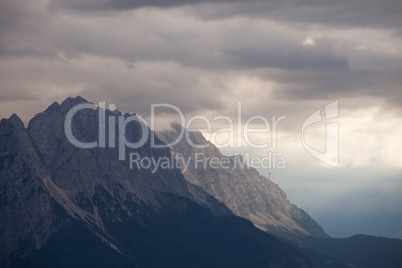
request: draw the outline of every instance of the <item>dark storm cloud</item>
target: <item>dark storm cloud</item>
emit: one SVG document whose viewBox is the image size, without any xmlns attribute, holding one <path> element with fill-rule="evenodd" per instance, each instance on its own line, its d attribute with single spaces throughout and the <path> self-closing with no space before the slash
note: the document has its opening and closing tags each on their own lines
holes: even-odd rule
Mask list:
<svg viewBox="0 0 402 268">
<path fill-rule="evenodd" d="M 140 107 L 157 100 L 173 96 L 166 100 L 183 107 L 190 112 L 196 109 L 221 109 L 223 104 L 220 100 L 232 94 L 225 82 L 228 76 L 242 71 L 250 76 L 275 83 L 270 94 L 261 94 L 260 100 L 304 100 L 333 98 L 340 95 L 350 98 L 385 95 L 389 102 L 399 106 L 402 95 L 401 89 L 402 63 L 400 55 L 388 53 L 388 46 L 377 48 L 373 51 L 357 50 L 355 46 L 373 41 L 391 45 L 398 37 L 391 40 L 386 34 L 378 38 L 357 29 L 351 39 L 355 43 L 345 44 L 340 37 L 325 36 L 334 29 L 319 25 L 300 25 L 294 21 L 308 22 L 311 12 L 311 22 L 316 23 L 315 17 L 321 16 L 324 22 L 330 22 L 328 10 L 340 10 L 337 14 L 340 18 L 345 15 L 340 11 L 350 5 L 356 16 L 366 16 L 357 9 L 360 2 L 353 1 L 354 5 L 336 1 L 331 4 L 311 1 L 259 1 L 211 3 L 197 4 L 197 9 L 190 7 L 167 10 L 160 9 L 140 10 L 103 15 L 85 13 L 78 14 L 62 11 L 52 13 L 61 2 L 51 2 L 51 10 L 45 2 L 41 5 L 29 1 L 20 3 L 8 1 L 1 3 L 0 14 L 13 14 L 7 23 L 8 27 L 0 26 L 0 58 L 31 62 L 24 67 L 29 85 L 32 79 L 46 85 L 45 78 L 51 83 L 60 83 L 59 87 L 81 88 L 86 85 L 84 90 L 94 96 L 96 91 L 107 94 L 107 88 L 120 88 L 114 92 L 117 100 L 137 102 Z M 114 80 L 109 68 L 84 67 L 87 63 L 86 57 L 95 57 L 104 62 L 118 59 L 126 66 L 136 66 L 138 62 L 155 62 L 154 66 L 164 62 L 176 63 L 165 67 L 173 69 L 132 69 L 138 76 L 111 72 L 122 77 Z M 132 1 L 130 8 L 126 2 L 105 2 L 100 2 L 104 10 L 130 9 L 145 3 Z M 58 80 L 49 75 L 40 76 L 33 62 L 42 65 L 46 63 L 47 74 L 54 72 Z M 382 21 L 386 16 L 380 12 L 392 2 L 387 1 L 382 9 L 372 9 L 378 14 L 372 17 L 372 21 Z M 205 16 L 209 12 L 223 15 L 217 20 L 198 20 L 194 16 Z M 160 83 L 151 83 L 171 70 L 183 75 L 167 77 Z M 169 6 L 182 4 L 184 2 L 151 2 L 147 5 Z M 67 5 L 80 9 L 74 4 L 91 5 L 96 2 L 78 1 L 72 2 L 62 1 Z M 200 99 L 199 107 L 188 105 L 188 99 Z M 211 79 L 214 86 L 207 90 L 201 85 Z M 380 4 L 375 1 L 368 1 L 363 10 Z M 305 46 L 302 42 L 312 33 L 317 32 Z M 205 71 L 205 77 L 197 79 L 201 71 Z M 12 87 L 3 86 L 4 90 L 15 88 L 15 82 Z M 353 21 L 350 25 L 352 32 L 356 26 Z M 158 94 L 163 90 L 168 90 L 169 94 Z M 256 110 L 265 103 L 255 104 Z M 215 72 L 220 78 L 211 78 Z M 340 19 L 345 24 L 349 23 L 347 19 Z M 207 94 L 197 94 L 198 89 Z M 354 67 L 360 60 L 364 63 Z M 63 76 L 67 65 L 69 70 Z M 242 14 L 239 18 L 231 15 Z M 147 82 L 141 77 L 149 77 Z"/>
<path fill-rule="evenodd" d="M 0 58 L 15 57 L 19 58 L 20 57 L 35 57 L 44 59 L 48 58 L 50 59 L 54 59 L 59 58 L 58 56 L 58 52 L 56 49 L 49 47 L 38 46 L 26 45 L 8 46 L 6 45 L 2 47 L 0 45 Z"/>
<path fill-rule="evenodd" d="M 321 71 L 322 70 L 326 70 L 347 69 L 348 65 L 347 59 L 332 54 L 330 50 L 326 49 L 304 47 L 300 46 L 289 47 L 281 47 L 279 46 L 274 48 L 264 47 L 255 48 L 243 47 L 236 50 L 228 51 L 227 52 L 234 60 L 233 65 L 244 69 L 255 68 L 275 68 L 291 70 L 299 70 L 304 69 Z"/>
<path fill-rule="evenodd" d="M 402 2 L 397 0 L 357 0 L 353 1 L 341 0 L 324 1 L 316 0 L 285 0 L 283 1 L 243 1 L 232 5 L 226 4 L 201 7 L 197 7 L 194 13 L 206 19 L 219 19 L 241 15 L 253 18 L 266 18 L 271 20 L 296 23 L 306 23 L 348 28 L 353 27 L 371 27 L 390 28 L 398 30 L 402 27 L 402 20 L 400 14 L 402 14 Z"/>
<path fill-rule="evenodd" d="M 306 99 L 318 99 L 335 98 L 340 95 L 344 97 L 355 98 L 369 96 L 374 96 L 380 98 L 386 98 L 390 97 L 390 101 L 399 106 L 402 96 L 399 94 L 401 82 L 401 72 L 385 71 L 381 72 L 370 70 L 357 70 L 343 69 L 345 70 L 316 72 L 313 73 L 308 71 L 288 72 L 280 74 L 272 78 L 279 84 L 272 96 L 279 99 L 295 100 Z"/>
<path fill-rule="evenodd" d="M 191 5 L 208 2 L 216 3 L 223 2 L 237 2 L 243 0 L 177 0 L 83 0 L 85 1 L 77 0 L 64 1 L 62 0 L 55 0 L 51 3 L 53 7 L 65 8 L 74 10 L 91 12 L 92 11 L 110 11 L 132 9 L 140 8 L 145 7 L 159 7 L 163 8 L 186 5 Z"/>
<path fill-rule="evenodd" d="M 197 5 L 193 13 L 207 19 L 219 19 L 241 15 L 254 18 L 258 17 L 267 18 L 274 20 L 292 22 L 335 25 L 339 27 L 390 27 L 400 31 L 400 27 L 402 27 L 402 20 L 400 14 L 402 14 L 402 2 L 397 0 L 359 0 L 355 1 L 337 0 L 328 1 L 312 0 L 286 0 L 282 1 L 242 0 L 194 0 L 190 1 L 180 0 L 171 0 L 167 1 L 159 0 L 80 0 L 67 1 L 59 0 L 53 0 L 51 4 L 53 8 L 60 8 L 86 12 L 101 11 L 117 11 L 135 9 L 145 7 L 155 7 L 164 8 L 182 6 L 188 6 Z M 197 4 L 208 4 L 203 6 Z"/>
<path fill-rule="evenodd" d="M 333 55 L 331 40 L 321 40 L 315 47 L 305 47 L 300 44 L 304 36 L 287 40 L 288 37 L 276 32 L 274 28 L 261 26 L 257 29 L 252 29 L 253 24 L 246 20 L 244 24 L 239 22 L 236 28 L 223 24 L 222 30 L 206 27 L 200 22 L 193 22 L 192 26 L 183 26 L 178 29 L 163 25 L 164 21 L 144 21 L 142 26 L 124 28 L 128 21 L 122 20 L 118 23 L 104 19 L 102 25 L 95 27 L 79 17 L 77 22 L 69 21 L 53 25 L 53 20 L 42 21 L 38 24 L 25 22 L 28 17 L 30 22 L 39 20 L 37 16 L 30 14 L 15 22 L 19 26 L 2 32 L 4 39 L 0 42 L 0 56 L 52 58 L 60 59 L 64 57 L 70 58 L 79 57 L 83 54 L 116 58 L 130 62 L 141 60 L 148 61 L 156 60 L 163 61 L 174 61 L 187 66 L 211 69 L 238 69 L 267 68 L 325 70 L 342 69 L 348 66 L 347 58 Z M 79 24 L 80 19 L 84 22 Z"/>
</svg>

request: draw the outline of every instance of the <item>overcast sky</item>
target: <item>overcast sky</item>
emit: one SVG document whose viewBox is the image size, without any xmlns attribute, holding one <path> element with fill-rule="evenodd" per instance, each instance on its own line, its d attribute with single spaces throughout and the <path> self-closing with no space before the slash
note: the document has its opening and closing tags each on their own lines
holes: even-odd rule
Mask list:
<svg viewBox="0 0 402 268">
<path fill-rule="evenodd" d="M 115 104 L 120 111 L 135 112 L 150 120 L 151 104 L 164 103 L 175 105 L 187 116 L 204 115 L 210 118 L 221 115 L 236 118 L 238 101 L 242 102 L 242 125 L 250 116 L 261 115 L 269 119 L 273 116 L 287 116 L 278 126 L 277 147 L 257 150 L 247 147 L 222 149 L 227 154 L 240 153 L 263 157 L 271 151 L 286 159 L 287 169 L 261 170 L 286 191 L 290 200 L 307 211 L 333 236 L 345 236 L 362 233 L 402 238 L 402 141 L 402 2 L 398 0 L 321 1 L 317 0 L 254 1 L 114 0 L 18 0 L 1 0 L 0 5 L 0 117 L 5 118 L 16 112 L 26 123 L 37 113 L 42 111 L 54 101 L 63 101 L 66 97 L 79 95 L 93 102 L 103 101 Z M 301 142 L 301 128 L 305 119 L 315 111 L 334 101 L 339 101 L 339 117 L 331 120 L 339 123 L 339 166 L 334 168 L 319 162 L 304 149 Z M 325 148 L 325 122 L 306 129 L 306 143 L 315 148 Z M 254 135 L 254 141 L 272 141 L 269 134 Z M 161 122 L 175 121 L 175 114 L 166 114 Z M 222 126 L 216 121 L 213 130 Z"/>
</svg>

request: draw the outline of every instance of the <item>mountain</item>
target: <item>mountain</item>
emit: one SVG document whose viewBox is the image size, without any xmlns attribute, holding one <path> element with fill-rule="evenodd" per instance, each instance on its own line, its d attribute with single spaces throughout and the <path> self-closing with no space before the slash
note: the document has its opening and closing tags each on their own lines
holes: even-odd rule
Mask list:
<svg viewBox="0 0 402 268">
<path fill-rule="evenodd" d="M 175 153 L 184 159 L 182 166 L 184 176 L 189 182 L 202 188 L 233 211 L 237 215 L 253 222 L 258 228 L 278 236 L 293 239 L 305 236 L 328 237 L 322 228 L 303 210 L 298 208 L 288 200 L 286 195 L 277 185 L 267 178 L 260 175 L 256 169 L 242 164 L 244 159 L 240 156 L 224 157 L 217 147 L 205 139 L 201 132 L 188 130 L 173 122 L 171 130 L 158 133 L 159 137 L 166 143 L 175 143 L 172 147 Z M 214 159 L 219 163 L 230 162 L 228 166 L 206 163 L 203 159 Z M 197 148 L 190 143 L 202 146 L 205 148 Z M 184 134 L 182 138 L 178 139 L 182 130 Z"/>
<path fill-rule="evenodd" d="M 402 267 L 402 240 L 364 235 L 357 235 L 347 238 L 326 238 L 306 237 L 302 239 L 298 249 L 315 262 L 315 266 L 319 268 L 325 266 L 316 264 L 316 257 L 308 254 L 308 252 L 313 252 L 321 254 L 321 256 L 327 256 L 340 262 L 346 264 L 350 267 L 361 268 L 374 268 L 381 267 L 394 268 Z"/>
<path fill-rule="evenodd" d="M 25 129 L 22 121 L 14 114 L 8 119 L 2 119 L 0 123 L 0 265 L 6 267 L 86 267 L 90 266 L 103 267 L 306 267 L 312 267 L 311 262 L 291 247 L 280 242 L 274 237 L 254 227 L 252 223 L 236 216 L 224 205 L 197 185 L 193 185 L 185 179 L 179 167 L 159 168 L 154 170 L 130 165 L 128 160 L 133 153 L 144 159 L 171 159 L 173 154 L 169 148 L 156 149 L 151 146 L 150 139 L 152 132 L 148 130 L 148 140 L 138 148 L 127 148 L 125 153 L 121 155 L 120 141 L 115 134 L 122 130 L 119 119 L 135 119 L 125 126 L 125 138 L 133 143 L 141 140 L 145 126 L 139 117 L 129 114 L 122 115 L 119 111 L 105 111 L 90 104 L 82 97 L 66 99 L 61 105 L 55 102 L 45 111 L 35 116 Z M 72 119 L 71 129 L 73 137 L 82 142 L 100 141 L 100 130 L 104 131 L 107 147 L 79 148 L 69 142 L 65 133 L 64 123 L 69 111 L 78 105 L 89 105 L 86 109 L 78 111 Z M 114 118 L 105 125 L 98 122 L 103 111 L 107 119 Z M 122 155 L 126 160 L 118 160 Z M 156 144 L 163 143 L 157 139 Z"/>
<path fill-rule="evenodd" d="M 310 260 L 316 268 L 345 268 L 349 267 L 362 268 L 380 267 L 395 268 L 402 267 L 402 241 L 398 239 L 383 238 L 364 235 L 359 235 L 348 238 L 339 239 L 329 237 L 319 225 L 304 211 L 291 204 L 286 195 L 278 186 L 267 178 L 262 176 L 253 168 L 242 164 L 244 159 L 240 156 L 224 156 L 217 147 L 205 139 L 201 132 L 194 130 L 189 131 L 174 123 L 171 130 L 157 133 L 161 140 L 168 144 L 173 143 L 172 148 L 181 162 L 181 167 L 186 180 L 200 187 L 226 205 L 237 215 L 250 220 L 259 228 L 278 237 L 280 241 L 296 249 Z M 193 145 L 199 145 L 205 148 L 198 148 Z M 177 138 L 183 133 L 182 139 Z"/>
</svg>

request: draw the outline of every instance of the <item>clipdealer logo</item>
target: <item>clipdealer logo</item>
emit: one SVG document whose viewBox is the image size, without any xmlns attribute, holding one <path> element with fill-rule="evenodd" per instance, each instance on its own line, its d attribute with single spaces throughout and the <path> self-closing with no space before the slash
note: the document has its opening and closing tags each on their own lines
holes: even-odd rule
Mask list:
<svg viewBox="0 0 402 268">
<path fill-rule="evenodd" d="M 339 123 L 337 122 L 326 123 L 326 134 L 325 151 L 321 152 L 309 146 L 306 142 L 304 133 L 306 128 L 314 124 L 319 123 L 324 121 L 320 109 L 318 109 L 305 120 L 302 127 L 302 134 L 301 136 L 302 144 L 306 151 L 310 153 L 314 157 L 324 163 L 332 167 L 337 167 L 339 164 Z M 338 101 L 335 101 L 325 106 L 324 111 L 325 116 L 325 120 L 333 119 L 338 117 L 339 115 Z"/>
<path fill-rule="evenodd" d="M 242 125 L 242 109 L 241 102 L 237 102 L 237 116 L 236 121 L 225 115 L 214 116 L 213 121 L 225 121 L 230 127 L 220 128 L 212 132 L 212 124 L 210 119 L 201 115 L 193 116 L 186 122 L 184 115 L 178 107 L 170 104 L 151 104 L 151 129 L 155 129 L 155 109 L 163 107 L 176 112 L 180 117 L 182 127 L 176 139 L 168 144 L 155 144 L 155 131 L 150 131 L 146 122 L 140 116 L 134 115 L 127 116 L 123 115 L 109 115 L 107 119 L 105 102 L 99 102 L 98 106 L 92 103 L 84 103 L 76 105 L 67 113 L 64 124 L 65 134 L 70 143 L 79 148 L 88 149 L 97 147 L 102 148 L 118 148 L 118 160 L 125 160 L 127 148 L 136 149 L 142 147 L 150 139 L 151 148 L 168 148 L 174 146 L 184 138 L 190 146 L 200 149 L 208 147 L 209 144 L 194 144 L 190 137 L 191 132 L 199 131 L 190 128 L 194 121 L 204 121 L 207 127 L 203 131 L 211 134 L 210 142 L 214 144 L 219 148 L 241 148 L 244 142 L 250 148 L 260 149 L 269 148 L 269 142 L 255 144 L 250 138 L 248 134 L 257 133 L 269 134 L 272 148 L 277 148 L 277 132 L 279 123 L 287 117 L 283 115 L 278 117 L 273 116 L 269 118 L 260 115 L 256 115 L 249 118 Z M 306 144 L 304 131 L 310 126 L 338 116 L 338 100 L 325 106 L 324 118 L 318 109 L 303 122 L 301 132 L 301 142 L 306 151 L 320 161 L 335 168 L 339 163 L 339 127 L 337 122 L 326 123 L 326 143 L 325 151 L 321 152 Z M 75 114 L 84 109 L 98 110 L 99 129 L 97 141 L 83 142 L 74 137 L 72 129 L 72 121 Z M 272 152 L 268 152 L 268 156 L 260 159 L 251 158 L 248 152 L 243 159 L 248 160 L 248 165 L 257 168 L 286 168 L 286 159 Z M 147 159 L 142 159 L 138 153 L 130 153 L 130 167 L 135 163 L 138 168 L 138 163 L 143 164 L 145 168 L 166 167 L 177 165 L 177 159 L 174 159 L 175 163 L 160 165 L 161 160 Z M 126 128 L 129 123 L 135 121 L 141 125 L 141 138 L 136 142 L 129 142 L 126 137 Z M 223 144 L 216 143 L 216 136 L 226 131 L 229 135 L 228 141 Z M 265 128 L 253 128 L 249 126 L 254 122 L 258 122 Z M 109 104 L 108 109 L 113 112 L 116 108 L 115 104 Z M 108 140 L 106 140 L 106 132 L 108 128 Z M 207 156 L 204 162 L 208 162 Z"/>
</svg>

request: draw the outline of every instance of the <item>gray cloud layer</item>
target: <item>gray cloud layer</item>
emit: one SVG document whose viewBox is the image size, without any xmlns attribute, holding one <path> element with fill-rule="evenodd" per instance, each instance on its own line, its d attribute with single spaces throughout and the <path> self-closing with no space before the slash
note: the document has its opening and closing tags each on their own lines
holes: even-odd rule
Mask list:
<svg viewBox="0 0 402 268">
<path fill-rule="evenodd" d="M 129 13 L 97 14 L 80 15 L 61 9 L 61 3 L 75 9 L 86 9 L 80 5 L 88 6 L 95 5 L 95 1 L 55 2 L 36 4 L 31 2 L 15 3 L 8 1 L 2 3 L 1 13 L 3 20 L 1 29 L 0 57 L 7 59 L 47 60 L 53 71 L 62 70 L 68 65 L 80 65 L 86 56 L 120 60 L 128 66 L 134 66 L 139 62 L 174 62 L 186 69 L 186 76 L 198 76 L 190 72 L 197 72 L 201 69 L 207 72 L 232 72 L 246 71 L 261 79 L 276 83 L 270 98 L 307 100 L 331 98 L 339 93 L 346 97 L 361 96 L 382 96 L 399 107 L 402 93 L 400 89 L 402 58 L 400 53 L 390 53 L 387 48 L 402 38 L 392 35 L 392 30 L 386 29 L 388 23 L 397 28 L 401 19 L 393 16 L 400 6 L 397 1 L 380 2 L 376 1 L 347 3 L 340 1 L 331 4 L 309 1 L 279 3 L 267 1 L 241 2 L 213 4 L 200 1 L 197 7 L 176 8 L 168 12 L 151 10 L 140 10 Z M 88 10 L 112 10 L 131 9 L 143 6 L 145 2 L 131 1 L 103 1 L 98 8 L 88 8 Z M 190 79 L 184 75 L 169 81 L 172 92 L 189 92 L 190 85 L 183 81 Z M 111 82 L 101 76 L 98 83 L 80 76 L 81 70 L 76 75 L 76 81 L 70 80 L 74 87 L 78 83 L 100 87 Z M 350 37 L 329 35 L 334 29 L 333 24 L 344 24 L 350 27 L 350 33 L 361 35 Z M 163 7 L 181 5 L 184 1 L 151 1 L 146 5 Z M 210 103 L 204 102 L 205 107 L 213 107 L 217 96 L 225 97 L 230 89 L 221 87 L 220 91 L 214 93 Z M 214 20 L 203 21 L 191 16 L 205 17 L 208 10 L 216 12 Z M 363 30 L 356 29 L 360 24 L 355 21 L 369 16 L 372 24 L 364 25 Z M 310 34 L 314 35 L 314 45 L 305 46 L 300 43 Z M 374 24 L 385 28 L 374 33 L 368 27 Z M 136 88 L 136 92 L 144 90 L 148 92 L 146 88 Z M 187 99 L 196 96 L 185 93 Z M 347 20 L 345 13 L 352 14 Z M 323 20 L 315 21 L 318 15 Z M 221 12 L 232 12 L 225 16 Z M 126 99 L 127 95 L 122 95 L 120 99 Z M 382 36 L 377 32 L 386 32 Z M 370 44 L 373 40 L 379 43 Z M 183 106 L 188 106 L 184 100 Z"/>
<path fill-rule="evenodd" d="M 285 21 L 313 23 L 318 24 L 332 24 L 344 27 L 356 26 L 361 27 L 390 27 L 398 29 L 402 26 L 400 15 L 402 12 L 402 5 L 400 1 L 390 0 L 363 0 L 355 1 L 335 0 L 331 1 L 309 0 L 286 0 L 282 1 L 262 0 L 194 0 L 190 1 L 178 0 L 168 0 L 170 1 L 156 0 L 85 0 L 81 1 L 75 0 L 69 1 L 53 0 L 50 5 L 55 8 L 62 8 L 82 12 L 111 11 L 118 11 L 142 8 L 147 7 L 154 7 L 165 8 L 181 6 L 192 6 L 196 5 L 197 14 L 205 18 L 215 19 L 219 19 L 241 15 L 253 17 L 269 17 L 274 20 Z M 212 3 L 210 6 L 199 6 L 199 4 L 207 4 Z"/>
<path fill-rule="evenodd" d="M 83 1 L 75 0 L 68 1 L 56 0 L 52 2 L 52 6 L 58 8 L 64 8 L 79 11 L 85 11 L 89 12 L 98 11 L 109 11 L 133 9 L 141 8 L 146 7 L 158 7 L 165 8 L 177 6 L 187 5 L 191 5 L 208 2 L 218 3 L 221 2 L 237 2 L 243 0 L 190 0 L 192 1 L 184 0 L 171 0 L 167 1 L 163 0 L 87 0 Z"/>
</svg>

